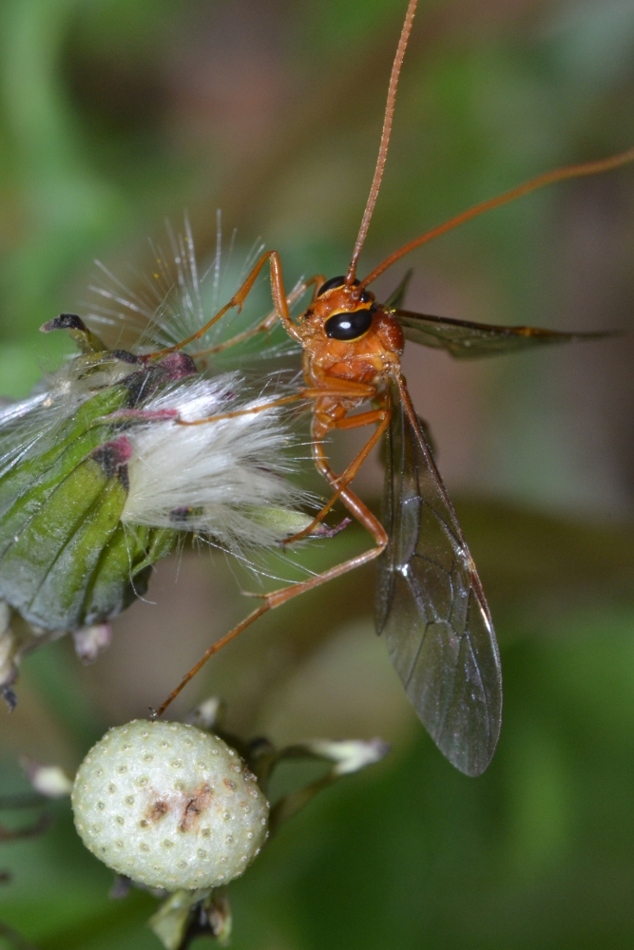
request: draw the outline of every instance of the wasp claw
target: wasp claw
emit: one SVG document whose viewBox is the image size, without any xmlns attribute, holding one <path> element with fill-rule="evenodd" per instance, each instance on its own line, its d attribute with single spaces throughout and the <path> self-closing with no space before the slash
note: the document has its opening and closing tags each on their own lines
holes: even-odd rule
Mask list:
<svg viewBox="0 0 634 950">
<path fill-rule="evenodd" d="M 330 538 L 337 535 L 348 527 L 352 522 L 352 518 L 345 517 L 339 524 L 331 528 L 324 526 L 319 536 Z"/>
</svg>

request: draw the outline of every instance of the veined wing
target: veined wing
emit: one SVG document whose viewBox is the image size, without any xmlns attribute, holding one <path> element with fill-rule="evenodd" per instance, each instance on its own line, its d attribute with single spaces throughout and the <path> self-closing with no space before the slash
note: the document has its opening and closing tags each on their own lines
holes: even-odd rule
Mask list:
<svg viewBox="0 0 634 950">
<path fill-rule="evenodd" d="M 390 310 L 399 322 L 407 339 L 425 346 L 447 350 L 455 358 L 475 358 L 523 350 L 542 345 L 601 339 L 615 335 L 612 331 L 565 333 L 534 327 L 500 326 L 425 315 L 399 309 Z"/>
<path fill-rule="evenodd" d="M 391 541 L 379 561 L 379 583 L 377 605 L 377 630 L 385 636 L 393 663 L 420 718 L 441 751 L 461 772 L 474 776 L 484 771 L 492 758 L 499 737 L 502 697 L 500 660 L 490 614 L 475 567 L 401 376 L 391 383 L 392 418 L 389 429 L 383 522 Z"/>
</svg>

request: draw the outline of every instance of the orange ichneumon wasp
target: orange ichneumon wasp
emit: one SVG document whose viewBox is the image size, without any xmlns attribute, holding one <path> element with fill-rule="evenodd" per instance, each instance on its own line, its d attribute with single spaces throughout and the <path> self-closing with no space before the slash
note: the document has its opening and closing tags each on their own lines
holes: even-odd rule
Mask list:
<svg viewBox="0 0 634 950">
<path fill-rule="evenodd" d="M 333 492 L 310 526 L 289 541 L 305 538 L 339 501 L 368 532 L 374 541 L 373 547 L 307 580 L 264 594 L 260 605 L 207 651 L 156 712 L 160 716 L 206 661 L 262 615 L 301 594 L 378 558 L 377 631 L 385 636 L 393 663 L 420 718 L 440 750 L 463 773 L 474 776 L 483 772 L 491 761 L 500 733 L 502 694 L 500 659 L 488 605 L 465 539 L 435 463 L 429 440 L 410 399 L 399 361 L 406 340 L 445 350 L 458 359 L 485 356 L 546 344 L 602 337 L 602 333 L 562 333 L 538 328 L 498 326 L 424 315 L 401 309 L 404 284 L 382 305 L 368 287 L 397 261 L 415 249 L 468 220 L 554 182 L 605 172 L 634 160 L 634 148 L 603 160 L 555 169 L 473 207 L 398 248 L 361 280 L 356 270 L 375 207 L 386 162 L 399 77 L 418 0 L 409 1 L 390 77 L 379 152 L 369 195 L 347 273 L 330 279 L 318 274 L 303 284 L 304 290 L 312 287 L 312 301 L 297 320 L 292 319 L 278 252 L 264 252 L 234 296 L 203 328 L 178 344 L 149 355 L 151 360 L 197 341 L 232 308 L 240 309 L 262 270 L 268 263 L 274 309 L 260 324 L 214 348 L 234 345 L 281 322 L 290 337 L 302 347 L 305 386 L 278 403 L 309 399 L 312 409 L 312 453 L 315 464 Z M 383 519 L 379 520 L 353 491 L 352 484 L 364 461 L 383 437 L 388 443 Z M 332 470 L 324 443 L 330 432 L 375 427 L 361 450 L 340 475 Z"/>
</svg>

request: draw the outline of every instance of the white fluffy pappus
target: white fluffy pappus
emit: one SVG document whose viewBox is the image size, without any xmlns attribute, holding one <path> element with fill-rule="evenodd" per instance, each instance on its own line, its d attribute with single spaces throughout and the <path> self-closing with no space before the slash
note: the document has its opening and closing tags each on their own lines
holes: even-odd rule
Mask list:
<svg viewBox="0 0 634 950">
<path fill-rule="evenodd" d="M 128 465 L 129 493 L 122 517 L 123 523 L 172 528 L 205 534 L 224 549 L 240 555 L 255 547 L 270 547 L 300 531 L 310 523 L 311 518 L 296 509 L 311 499 L 285 478 L 293 466 L 286 452 L 295 440 L 282 417 L 282 408 L 274 406 L 275 395 L 244 402 L 237 395 L 243 385 L 237 374 L 231 373 L 212 378 L 194 377 L 180 381 L 144 403 L 143 412 L 149 422 L 133 427 L 126 434 L 133 451 Z M 242 414 L 218 419 L 213 417 L 238 410 Z M 176 413 L 172 418 L 159 418 L 167 412 Z M 180 424 L 201 420 L 199 425 Z"/>
<path fill-rule="evenodd" d="M 166 249 L 150 241 L 152 264 L 150 270 L 130 273 L 131 286 L 98 261 L 99 273 L 90 288 L 94 297 L 88 304 L 87 321 L 97 333 L 105 332 L 111 342 L 131 348 L 135 352 L 146 352 L 176 344 L 200 330 L 240 286 L 266 246 L 258 240 L 252 247 L 242 263 L 238 262 L 234 245 L 236 237 L 235 231 L 224 248 L 220 215 L 218 211 L 215 255 L 208 267 L 199 268 L 189 219 L 185 216 L 183 233 L 178 233 L 166 222 L 168 243 Z M 257 324 L 272 307 L 268 278 L 263 273 L 257 283 L 265 286 L 263 313 L 251 307 L 258 294 L 252 290 L 241 312 L 229 311 L 219 323 L 213 325 L 193 344 L 184 348 L 192 357 Z M 256 346 L 249 349 L 249 359 L 253 360 L 295 351 L 297 346 L 284 334 L 274 343 L 262 334 Z M 307 289 L 304 281 L 299 279 L 288 293 L 287 301 L 290 308 L 298 306 Z M 246 354 L 242 348 L 237 354 L 230 348 L 222 354 L 223 365 L 233 368 L 232 357 L 237 357 L 238 366 Z"/>
</svg>

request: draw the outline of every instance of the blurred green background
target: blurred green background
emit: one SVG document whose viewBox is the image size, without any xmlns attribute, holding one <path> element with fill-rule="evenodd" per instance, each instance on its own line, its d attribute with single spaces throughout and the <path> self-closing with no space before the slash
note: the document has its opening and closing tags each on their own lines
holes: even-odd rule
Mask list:
<svg viewBox="0 0 634 950">
<path fill-rule="evenodd" d="M 625 338 L 467 366 L 409 345 L 404 363 L 416 406 L 433 427 L 441 469 L 454 496 L 495 617 L 504 663 L 506 706 L 500 750 L 486 776 L 472 781 L 454 772 L 421 731 L 371 627 L 373 571 L 358 572 L 273 614 L 223 654 L 181 697 L 180 713 L 211 692 L 226 696 L 232 728 L 247 734 L 266 733 L 278 744 L 310 736 L 381 736 L 394 744 L 391 756 L 374 770 L 334 787 L 289 825 L 233 890 L 236 950 L 480 948 L 630 948 L 634 940 L 634 444 L 634 344 Z M 233 260 L 242 261 L 258 236 L 282 253 L 288 284 L 301 275 L 345 271 L 372 173 L 389 70 L 405 4 L 402 0 L 1 0 L 0 22 L 0 390 L 20 397 L 59 360 L 64 344 L 36 330 L 60 311 L 90 312 L 96 258 L 131 287 L 149 260 L 147 239 L 164 240 L 166 218 L 178 228 L 188 212 L 201 261 L 215 252 L 216 208 L 222 208 L 226 238 L 237 228 Z M 422 1 L 404 71 L 386 177 L 362 263 L 362 273 L 403 242 L 453 214 L 550 167 L 609 155 L 634 145 L 634 5 L 628 0 L 565 3 L 555 0 Z M 602 177 L 560 185 L 471 223 L 412 256 L 379 281 L 378 292 L 387 294 L 409 264 L 415 267 L 409 309 L 489 322 L 538 324 L 563 329 L 634 328 L 634 170 L 633 166 Z M 260 584 L 223 557 L 202 552 L 161 564 L 148 600 L 117 620 L 113 647 L 89 669 L 80 668 L 66 640 L 48 647 L 24 662 L 16 713 L 0 710 L 3 792 L 22 790 L 18 754 L 73 768 L 106 726 L 147 714 L 207 645 L 249 609 L 240 591 Z M 0 859 L 11 880 L 0 885 L 0 919 L 41 950 L 157 947 L 144 923 L 155 903 L 139 891 L 120 903 L 107 899 L 111 876 L 78 844 L 66 803 L 57 804 L 54 828 L 42 838 L 3 844 Z M 313 568 L 340 559 L 366 542 L 351 529 L 302 560 Z M 381 467 L 372 461 L 358 482 L 363 497 L 379 502 Z M 9 828 L 28 822 L 33 813 L 2 813 Z"/>
</svg>

